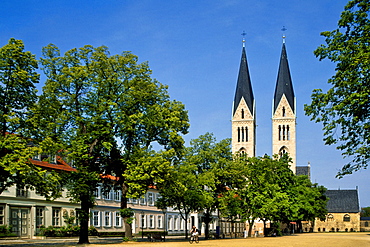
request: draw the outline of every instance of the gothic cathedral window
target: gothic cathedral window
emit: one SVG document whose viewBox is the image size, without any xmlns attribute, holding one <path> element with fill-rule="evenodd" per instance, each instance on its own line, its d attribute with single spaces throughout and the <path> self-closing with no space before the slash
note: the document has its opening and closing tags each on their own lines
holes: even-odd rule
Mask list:
<svg viewBox="0 0 370 247">
<path fill-rule="evenodd" d="M 237 131 L 238 135 L 238 142 L 240 142 L 240 128 L 239 126 Z"/>
</svg>

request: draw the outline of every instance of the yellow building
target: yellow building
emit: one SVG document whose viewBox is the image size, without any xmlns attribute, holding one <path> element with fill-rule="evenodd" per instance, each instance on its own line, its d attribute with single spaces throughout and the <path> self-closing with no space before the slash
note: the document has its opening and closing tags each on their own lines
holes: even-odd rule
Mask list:
<svg viewBox="0 0 370 247">
<path fill-rule="evenodd" d="M 317 219 L 314 226 L 314 232 L 360 232 L 360 209 L 359 204 L 358 193 L 357 189 L 355 190 L 327 190 L 326 195 L 329 199 L 327 206 L 328 213 L 324 221 Z"/>
</svg>

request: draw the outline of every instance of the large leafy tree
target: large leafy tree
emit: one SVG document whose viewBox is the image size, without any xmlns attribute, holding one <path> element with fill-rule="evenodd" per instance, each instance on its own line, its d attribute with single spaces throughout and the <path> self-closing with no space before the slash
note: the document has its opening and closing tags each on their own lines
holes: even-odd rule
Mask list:
<svg viewBox="0 0 370 247">
<path fill-rule="evenodd" d="M 69 189 L 71 197 L 76 201 L 81 203 L 81 210 L 79 214 L 81 225 L 80 238 L 79 243 L 88 243 L 87 231 L 89 210 L 94 204 L 93 192 L 102 178 L 114 178 L 109 181 L 122 191 L 121 209 L 125 222 L 126 237 L 130 238 L 132 234 L 130 220 L 132 213 L 127 210 L 127 197 L 137 198 L 143 195 L 150 185 L 160 180 L 166 172 L 174 156 L 180 155 L 183 143 L 181 135 L 186 133 L 189 125 L 186 111 L 180 102 L 170 100 L 166 87 L 150 77 L 151 73 L 147 63 L 138 64 L 138 58 L 129 52 L 124 52 L 119 55 L 110 55 L 107 47 L 98 47 L 86 46 L 68 51 L 62 57 L 58 48 L 52 44 L 43 49 L 44 56 L 42 63 L 47 79 L 39 104 L 39 112 L 35 116 L 43 130 L 45 135 L 54 139 L 56 143 L 61 143 L 69 158 L 72 159 L 77 171 L 69 176 Z M 162 152 L 155 152 L 150 148 L 154 142 L 165 148 Z"/>
<path fill-rule="evenodd" d="M 190 147 L 187 148 L 184 160 L 184 164 L 191 164 L 195 165 L 198 182 L 198 187 L 201 192 L 201 207 L 199 212 L 202 212 L 202 219 L 205 225 L 205 239 L 209 238 L 209 225 L 213 218 L 212 214 L 216 211 L 219 205 L 219 195 L 227 190 L 235 181 L 233 181 L 234 175 L 240 171 L 233 169 L 232 164 L 231 139 L 225 139 L 218 142 L 212 133 L 207 133 L 200 136 L 196 139 L 190 141 Z"/>
<path fill-rule="evenodd" d="M 176 176 L 171 176 L 163 185 L 159 185 L 162 197 L 161 201 L 164 201 L 166 206 L 174 206 L 184 216 L 183 219 L 186 220 L 190 212 L 195 211 L 202 214 L 202 219 L 205 224 L 205 235 L 208 239 L 209 231 L 209 224 L 213 219 L 212 215 L 217 209 L 219 205 L 219 196 L 229 188 L 234 187 L 233 184 L 238 182 L 237 174 L 241 172 L 241 170 L 233 166 L 232 157 L 230 146 L 230 139 L 225 139 L 218 142 L 212 133 L 207 133 L 190 141 L 190 146 L 186 148 L 185 153 L 179 164 L 173 167 L 175 171 Z"/>
<path fill-rule="evenodd" d="M 255 219 L 259 218 L 265 221 L 269 220 L 276 221 L 284 221 L 288 214 L 291 202 L 287 193 L 287 189 L 293 184 L 293 173 L 289 167 L 289 160 L 286 155 L 279 159 L 265 155 L 264 157 L 252 157 L 248 158 L 245 166 L 246 172 L 247 186 L 240 188 L 237 192 L 243 202 L 242 206 L 244 210 L 242 215 L 249 223 L 248 235 L 251 236 L 252 227 Z"/>
<path fill-rule="evenodd" d="M 32 122 L 36 123 L 39 131 L 34 133 L 34 139 L 40 140 L 52 139 L 51 149 L 59 149 L 60 153 L 76 167 L 76 172 L 72 172 L 64 178 L 72 201 L 81 203 L 81 208 L 78 213 L 81 227 L 79 243 L 88 243 L 88 231 L 89 209 L 93 207 L 95 199 L 93 195 L 99 181 L 104 165 L 103 161 L 111 145 L 112 138 L 108 123 L 104 116 L 105 109 L 99 94 L 99 79 L 94 72 L 99 63 L 99 56 L 108 52 L 106 47 L 95 48 L 88 46 L 78 49 L 71 49 L 61 56 L 58 48 L 54 44 L 43 48 L 43 57 L 41 61 L 42 67 L 47 79 L 37 106 L 33 110 Z"/>
<path fill-rule="evenodd" d="M 37 189 L 38 192 L 50 199 L 60 196 L 59 190 L 53 185 L 58 185 L 58 176 L 52 173 L 35 166 L 29 161 L 34 155 L 41 152 L 40 146 L 32 145 L 32 141 L 27 134 L 32 125 L 29 125 L 29 111 L 37 100 L 37 92 L 35 84 L 39 82 L 39 75 L 36 71 L 38 67 L 38 63 L 34 55 L 30 52 L 24 50 L 24 45 L 22 41 L 11 38 L 7 44 L 0 48 L 0 194 L 9 187 L 15 185 L 21 188 Z"/>
<path fill-rule="evenodd" d="M 187 223 L 191 212 L 195 212 L 202 209 L 202 199 L 203 201 L 202 193 L 203 193 L 199 186 L 196 171 L 196 166 L 191 164 L 175 164 L 168 175 L 163 181 L 164 182 L 158 184 L 159 189 L 161 197 L 158 198 L 156 206 L 161 209 L 169 207 L 173 207 L 173 209 L 179 212 L 182 219 Z M 185 238 L 188 239 L 188 224 L 185 224 Z"/>
<path fill-rule="evenodd" d="M 298 222 L 298 228 L 302 230 L 302 221 L 308 221 L 315 222 L 316 217 L 321 220 L 325 220 L 327 212 L 326 205 L 328 198 L 325 196 L 326 188 L 315 183 L 312 183 L 307 176 L 300 175 L 294 177 L 294 184 L 288 189 L 288 193 L 293 202 L 290 208 L 290 216 L 289 220 Z"/>
<path fill-rule="evenodd" d="M 327 81 L 332 86 L 326 93 L 319 89 L 315 89 L 311 97 L 312 101 L 310 105 L 305 105 L 305 114 L 311 116 L 311 120 L 323 123 L 324 139 L 326 145 L 337 145 L 337 148 L 342 151 L 343 156 L 352 158 L 351 162 L 343 166 L 341 170 L 337 175 L 339 177 L 367 167 L 370 156 L 370 148 L 369 144 L 370 140 L 370 96 L 370 44 L 370 21 L 369 17 L 370 3 L 368 0 L 351 0 L 345 7 L 338 22 L 338 29 L 331 31 L 322 32 L 321 35 L 325 37 L 326 44 L 317 48 L 314 53 L 320 60 L 327 59 L 336 64 L 335 74 Z"/>
</svg>

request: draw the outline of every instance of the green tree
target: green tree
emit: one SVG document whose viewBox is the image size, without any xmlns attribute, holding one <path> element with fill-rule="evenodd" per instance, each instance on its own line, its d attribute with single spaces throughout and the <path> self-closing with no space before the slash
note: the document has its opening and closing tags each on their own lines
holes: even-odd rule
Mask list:
<svg viewBox="0 0 370 247">
<path fill-rule="evenodd" d="M 35 84 L 39 82 L 39 74 L 35 71 L 38 67 L 37 61 L 34 55 L 28 51 L 24 51 L 24 45 L 22 41 L 11 38 L 7 44 L 0 48 L 0 194 L 6 189 L 15 185 L 20 188 L 36 189 L 42 195 L 48 199 L 52 199 L 60 196 L 60 192 L 55 185 L 59 185 L 56 173 L 48 172 L 34 165 L 29 161 L 34 155 L 41 152 L 41 147 L 35 146 L 27 133 L 31 127 L 28 122 L 29 116 L 29 111 L 37 100 L 36 89 Z"/>
<path fill-rule="evenodd" d="M 293 184 L 293 173 L 289 167 L 290 160 L 286 155 L 278 159 L 276 156 L 272 158 L 267 155 L 260 157 L 254 157 L 248 158 L 246 166 L 246 176 L 248 183 L 246 187 L 241 192 L 241 196 L 244 202 L 244 207 L 246 208 L 245 217 L 248 221 L 249 225 L 248 235 L 251 236 L 252 227 L 255 219 L 259 218 L 266 222 L 267 220 L 276 221 L 284 221 L 284 219 L 288 214 L 291 202 L 287 193 L 287 189 Z"/>
<path fill-rule="evenodd" d="M 64 178 L 69 192 L 69 197 L 75 202 L 81 203 L 81 208 L 78 213 L 81 228 L 80 232 L 79 243 L 88 243 L 88 231 L 89 209 L 93 207 L 95 202 L 94 193 L 104 169 L 106 157 L 112 145 L 113 136 L 111 132 L 110 126 L 105 114 L 107 106 L 103 103 L 105 95 L 100 95 L 99 80 L 94 70 L 99 69 L 100 56 L 108 53 L 107 48 L 103 47 L 94 48 L 89 46 L 77 49 L 71 49 L 61 56 L 58 48 L 52 44 L 43 48 L 43 57 L 41 61 L 42 67 L 47 79 L 37 106 L 33 111 L 33 123 L 37 124 L 39 132 L 35 134 L 35 139 L 43 140 L 48 138 L 52 140 L 51 148 L 61 149 L 64 157 L 73 163 L 77 171 L 69 174 Z"/>
<path fill-rule="evenodd" d="M 361 207 L 361 212 L 360 213 L 361 217 L 370 217 L 370 207 L 363 207 L 362 209 Z"/>
<path fill-rule="evenodd" d="M 124 52 L 119 55 L 110 55 L 107 47 L 98 47 L 86 46 L 66 52 L 64 56 L 60 56 L 60 50 L 52 44 L 43 49 L 44 58 L 42 59 L 43 69 L 48 78 L 39 105 L 40 112 L 34 115 L 46 133 L 57 143 L 62 143 L 63 148 L 78 170 L 69 177 L 69 186 L 70 196 L 76 201 L 81 203 L 81 210 L 79 214 L 81 225 L 80 243 L 88 243 L 87 228 L 89 208 L 93 207 L 95 199 L 93 195 L 97 185 L 105 175 L 113 175 L 114 179 L 109 181 L 113 186 L 122 190 L 121 210 L 125 223 L 126 237 L 131 238 L 132 234 L 131 225 L 131 215 L 126 213 L 127 205 L 127 198 L 138 198 L 144 194 L 150 185 L 161 181 L 172 161 L 173 157 L 180 155 L 183 144 L 182 134 L 186 133 L 189 125 L 186 111 L 181 103 L 170 99 L 166 87 L 150 77 L 151 72 L 147 63 L 138 64 L 138 58 L 129 52 Z M 155 142 L 165 149 L 160 152 L 155 152 L 150 148 Z"/>
<path fill-rule="evenodd" d="M 310 181 L 307 176 L 301 176 L 295 176 L 295 180 L 293 186 L 291 186 L 288 192 L 289 196 L 293 202 L 291 206 L 290 213 L 291 216 L 289 220 L 298 222 L 298 229 L 302 229 L 302 221 L 308 221 L 315 222 L 315 218 L 319 218 L 321 220 L 325 220 L 327 213 L 326 205 L 327 205 L 328 198 L 325 196 L 326 188 Z"/>
<path fill-rule="evenodd" d="M 198 183 L 198 189 L 201 193 L 200 207 L 199 212 L 202 212 L 202 219 L 205 225 L 205 238 L 209 239 L 209 225 L 213 219 L 213 215 L 219 206 L 219 195 L 224 192 L 234 183 L 233 179 L 236 172 L 240 171 L 233 169 L 232 164 L 231 139 L 225 139 L 218 142 L 212 133 L 207 133 L 196 138 L 190 141 L 190 147 L 187 148 L 184 160 L 184 164 L 192 164 L 196 166 L 196 172 Z"/>
<path fill-rule="evenodd" d="M 350 174 L 362 168 L 366 168 L 368 164 L 370 156 L 370 148 L 369 144 L 370 140 L 370 110 L 370 99 L 369 95 L 370 81 L 370 52 L 369 39 L 370 23 L 369 16 L 370 4 L 368 0 L 351 0 L 345 7 L 338 22 L 338 29 L 321 33 L 325 38 L 326 45 L 322 45 L 313 52 L 319 60 L 328 59 L 336 64 L 335 74 L 327 81 L 332 86 L 326 93 L 319 89 L 315 89 L 311 97 L 312 101 L 310 105 L 305 105 L 305 114 L 311 116 L 311 120 L 323 123 L 324 139 L 326 145 L 337 145 L 337 149 L 341 150 L 343 156 L 353 158 L 350 162 L 344 165 L 341 170 L 336 176 L 340 178 L 346 174 Z"/>
<path fill-rule="evenodd" d="M 173 207 L 173 209 L 179 212 L 182 219 L 187 223 L 191 212 L 195 212 L 201 209 L 202 196 L 202 192 L 200 189 L 196 173 L 196 166 L 192 164 L 178 164 L 173 166 L 167 177 L 158 186 L 161 197 L 158 198 L 156 206 L 161 209 L 169 207 Z M 188 233 L 187 224 L 185 224 L 185 238 L 188 239 Z"/>
</svg>

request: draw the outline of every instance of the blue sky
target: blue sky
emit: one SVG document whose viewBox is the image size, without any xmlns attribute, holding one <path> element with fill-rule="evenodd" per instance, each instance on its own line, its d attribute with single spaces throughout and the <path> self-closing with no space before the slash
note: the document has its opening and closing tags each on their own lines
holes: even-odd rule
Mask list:
<svg viewBox="0 0 370 247">
<path fill-rule="evenodd" d="M 282 43 L 282 26 L 286 27 L 286 44 L 289 62 L 297 103 L 297 165 L 306 165 L 311 162 L 311 180 L 331 189 L 355 189 L 358 185 L 361 207 L 370 206 L 370 190 L 368 181 L 369 171 L 364 170 L 339 180 L 334 177 L 345 162 L 338 150 L 323 144 L 321 125 L 311 122 L 303 111 L 303 105 L 310 103 L 310 96 L 314 88 L 328 89 L 327 80 L 334 74 L 334 65 L 328 61 L 319 61 L 312 53 L 325 39 L 319 35 L 323 31 L 331 31 L 337 27 L 337 22 L 347 0 L 308 0 L 304 1 L 288 0 L 284 1 L 220 0 L 188 1 L 173 0 L 169 1 L 149 0 L 82 0 L 78 1 L 66 0 L 33 1 L 23 0 L 2 0 L 0 20 L 0 46 L 4 46 L 11 37 L 23 40 L 28 50 L 40 57 L 42 47 L 52 43 L 58 46 L 62 52 L 88 44 L 94 46 L 107 45 L 113 55 L 127 50 L 138 56 L 140 61 L 148 61 L 154 77 L 162 83 L 168 85 L 171 97 L 184 103 L 189 113 L 191 127 L 190 132 L 185 138 L 187 142 L 207 132 L 213 132 L 218 140 L 231 137 L 231 113 L 242 47 L 242 39 L 241 32 L 245 31 L 247 56 L 257 108 L 257 155 L 271 154 L 271 121 L 272 103 Z M 40 90 L 43 82 L 39 86 Z"/>
</svg>

